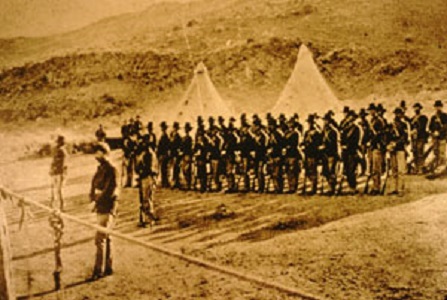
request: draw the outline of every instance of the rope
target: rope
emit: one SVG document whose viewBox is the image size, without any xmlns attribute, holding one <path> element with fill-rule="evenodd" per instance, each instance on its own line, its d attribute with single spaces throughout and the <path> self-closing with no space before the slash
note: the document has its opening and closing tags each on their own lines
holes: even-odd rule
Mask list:
<svg viewBox="0 0 447 300">
<path fill-rule="evenodd" d="M 238 271 L 231 268 L 220 265 L 174 251 L 158 245 L 148 242 L 142 241 L 128 235 L 117 232 L 82 220 L 76 217 L 60 212 L 38 202 L 30 200 L 3 187 L 0 187 L 0 190 L 2 190 L 11 196 L 28 204 L 33 205 L 52 214 L 56 214 L 61 218 L 96 230 L 99 232 L 110 235 L 133 244 L 138 245 L 151 250 L 191 263 L 209 270 L 224 274 L 267 288 L 279 291 L 289 295 L 299 297 L 308 300 L 323 300 L 324 298 L 310 294 L 297 288 L 291 287 L 278 283 L 272 281 L 268 281 L 258 276 L 243 272 Z"/>
<path fill-rule="evenodd" d="M 50 225 L 54 231 L 54 241 L 55 263 L 55 270 L 53 273 L 55 285 L 55 290 L 58 291 L 61 289 L 61 275 L 62 271 L 61 246 L 61 241 L 63 234 L 64 224 L 63 220 L 57 211 L 54 211 L 52 215 L 50 215 L 49 220 Z"/>
</svg>

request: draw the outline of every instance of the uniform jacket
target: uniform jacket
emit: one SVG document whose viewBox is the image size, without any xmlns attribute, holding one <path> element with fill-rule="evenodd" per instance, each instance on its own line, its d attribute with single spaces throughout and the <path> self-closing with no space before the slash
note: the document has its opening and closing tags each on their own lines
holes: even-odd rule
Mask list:
<svg viewBox="0 0 447 300">
<path fill-rule="evenodd" d="M 92 199 L 95 199 L 96 203 L 96 211 L 103 214 L 112 213 L 114 203 L 117 199 L 118 179 L 117 171 L 115 167 L 108 161 L 104 161 L 99 165 L 95 174 L 92 181 L 90 194 Z"/>
<path fill-rule="evenodd" d="M 441 112 L 441 113 L 433 115 L 430 120 L 429 129 L 433 137 L 440 139 L 446 139 L 447 137 L 447 114 L 443 112 Z"/>
</svg>

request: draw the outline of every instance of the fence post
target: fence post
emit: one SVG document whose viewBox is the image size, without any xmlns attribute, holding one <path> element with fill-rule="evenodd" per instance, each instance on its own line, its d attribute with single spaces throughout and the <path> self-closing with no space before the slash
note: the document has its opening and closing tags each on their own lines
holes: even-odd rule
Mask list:
<svg viewBox="0 0 447 300">
<path fill-rule="evenodd" d="M 11 300 L 16 299 L 15 294 L 14 287 L 12 279 L 12 256 L 11 252 L 9 235 L 6 217 L 3 207 L 3 200 L 0 196 L 0 300 Z"/>
</svg>

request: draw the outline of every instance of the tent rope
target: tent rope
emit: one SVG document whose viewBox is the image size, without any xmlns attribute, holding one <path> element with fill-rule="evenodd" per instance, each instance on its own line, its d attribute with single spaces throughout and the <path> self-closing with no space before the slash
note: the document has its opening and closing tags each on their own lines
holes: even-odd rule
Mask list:
<svg viewBox="0 0 447 300">
<path fill-rule="evenodd" d="M 264 279 L 258 276 L 236 270 L 229 267 L 223 266 L 172 250 L 149 242 L 143 241 L 129 235 L 118 232 L 101 226 L 95 225 L 71 215 L 60 212 L 36 201 L 30 200 L 3 187 L 0 187 L 0 190 L 2 190 L 9 194 L 10 196 L 23 201 L 24 203 L 35 206 L 43 210 L 52 214 L 56 213 L 61 218 L 84 226 L 115 237 L 133 244 L 179 259 L 203 268 L 243 280 L 267 288 L 279 291 L 288 295 L 297 297 L 308 300 L 321 300 L 326 299 L 319 296 L 313 295 L 297 288 L 288 286 L 269 280 Z"/>
</svg>

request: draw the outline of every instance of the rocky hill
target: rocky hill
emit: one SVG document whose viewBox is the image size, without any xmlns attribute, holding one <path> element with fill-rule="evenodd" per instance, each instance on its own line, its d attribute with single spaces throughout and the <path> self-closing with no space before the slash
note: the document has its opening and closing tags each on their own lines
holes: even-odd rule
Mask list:
<svg viewBox="0 0 447 300">
<path fill-rule="evenodd" d="M 127 107 L 142 104 L 137 100 L 153 96 L 137 92 L 148 91 L 155 96 L 185 85 L 190 78 L 193 66 L 200 60 L 205 61 L 219 90 L 236 98 L 239 90 L 246 95 L 268 90 L 275 99 L 293 68 L 299 44 L 304 41 L 312 49 L 319 67 L 340 99 L 363 98 L 373 94 L 385 97 L 404 91 L 412 96 L 422 91 L 447 90 L 447 22 L 447 2 L 436 0 L 430 2 L 389 0 L 370 1 L 362 0 L 344 0 L 335 2 L 327 0 L 255 0 L 214 0 L 185 3 L 162 3 L 154 5 L 143 11 L 108 18 L 76 31 L 49 37 L 4 39 L 0 41 L 0 63 L 3 69 L 0 75 L 1 118 L 11 120 L 18 118 L 34 119 L 40 116 L 51 116 L 62 108 L 71 115 L 91 117 L 111 113 L 118 114 Z M 123 92 L 119 100 L 116 95 L 105 95 L 108 89 L 115 89 L 117 84 L 125 90 L 133 89 L 132 101 Z M 115 99 L 114 106 L 106 112 L 97 110 L 109 96 Z M 73 101 L 73 93 L 79 89 L 88 90 L 85 97 Z"/>
</svg>

